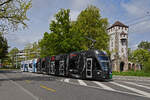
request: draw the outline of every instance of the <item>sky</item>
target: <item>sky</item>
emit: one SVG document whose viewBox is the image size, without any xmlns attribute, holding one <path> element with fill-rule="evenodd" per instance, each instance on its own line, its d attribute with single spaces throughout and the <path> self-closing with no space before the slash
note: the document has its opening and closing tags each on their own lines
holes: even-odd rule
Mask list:
<svg viewBox="0 0 150 100">
<path fill-rule="evenodd" d="M 39 41 L 43 36 L 44 32 L 50 32 L 49 27 L 50 21 L 54 19 L 54 16 L 61 8 L 70 9 L 70 14 L 71 20 L 75 21 L 80 12 L 85 9 L 88 5 L 93 5 L 100 9 L 100 13 L 102 18 L 108 18 L 108 21 L 111 26 L 115 21 L 119 21 L 129 26 L 129 48 L 136 49 L 138 44 L 142 41 L 150 41 L 150 0 L 32 0 L 32 7 L 27 13 L 27 15 L 30 20 L 27 22 L 28 26 L 29 27 L 24 30 L 19 30 L 15 32 L 9 32 L 6 36 L 9 45 L 11 49 L 15 47 L 19 48 L 21 50 L 29 43 L 31 43 Z"/>
</svg>

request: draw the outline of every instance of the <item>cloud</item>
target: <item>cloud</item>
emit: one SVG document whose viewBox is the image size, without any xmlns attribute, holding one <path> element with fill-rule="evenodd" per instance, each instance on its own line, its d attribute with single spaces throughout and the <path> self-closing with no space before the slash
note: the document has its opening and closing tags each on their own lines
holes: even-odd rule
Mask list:
<svg viewBox="0 0 150 100">
<path fill-rule="evenodd" d="M 150 30 L 150 18 L 144 18 L 141 20 L 134 23 L 136 24 L 132 23 L 134 24 L 130 24 L 132 25 L 128 27 L 130 27 L 130 33 L 134 33 L 138 34 L 148 32 L 150 31 L 149 28 Z M 149 17 L 150 17 L 150 16 L 149 15 Z"/>
<path fill-rule="evenodd" d="M 150 1 L 148 0 L 129 0 L 129 2 L 121 2 L 121 5 L 125 12 L 124 11 L 126 18 L 125 22 L 127 22 L 129 26 L 129 47 L 133 49 L 137 49 L 138 44 L 143 40 L 149 40 L 150 34 L 149 35 L 150 29 L 149 31 L 150 27 L 150 17 L 147 12 L 150 11 Z"/>
<path fill-rule="evenodd" d="M 150 6 L 149 8 L 150 2 L 149 0 L 143 0 L 145 1 L 141 0 L 132 0 L 126 3 L 124 2 L 122 2 L 121 5 L 126 11 L 129 15 L 134 17 L 144 15 L 148 12 L 146 11 L 150 11 Z"/>
<path fill-rule="evenodd" d="M 8 40 L 9 45 L 12 49 L 12 47 L 16 47 L 20 49 L 23 49 L 25 45 L 29 43 L 38 42 L 38 39 L 39 41 L 42 37 L 42 34 L 40 33 L 33 33 L 33 31 L 31 35 L 31 33 L 28 33 L 24 32 L 26 33 L 14 34 L 16 33 L 11 34 L 7 34 L 6 36 Z"/>
<path fill-rule="evenodd" d="M 78 10 L 74 11 L 76 10 L 70 12 L 70 16 L 72 21 L 75 21 L 80 13 L 80 11 L 76 11 Z"/>
<path fill-rule="evenodd" d="M 71 0 L 71 5 L 73 9 L 77 9 L 80 10 L 86 7 L 94 2 L 96 0 Z"/>
<path fill-rule="evenodd" d="M 49 31 L 49 25 L 51 20 L 54 19 L 54 14 L 56 14 L 60 8 L 70 9 L 70 16 L 72 21 L 76 20 L 81 11 L 85 9 L 90 4 L 94 5 L 100 9 L 101 16 L 109 19 L 109 23 L 113 24 L 116 20 L 118 20 L 122 22 L 125 22 L 124 24 L 131 24 L 136 22 L 137 21 L 133 22 L 133 20 L 142 16 L 146 15 L 146 11 L 150 11 L 150 0 L 102 0 L 32 0 L 33 4 L 31 9 L 29 10 L 28 15 L 30 20 L 29 25 L 29 29 L 13 33 L 13 35 L 8 35 L 9 45 L 12 47 L 17 47 L 23 49 L 23 48 L 27 43 L 31 43 L 35 41 L 37 41 L 42 38 L 44 32 Z M 150 36 L 149 31 L 150 33 L 150 21 L 148 20 L 146 21 L 142 21 L 139 23 L 135 25 L 129 26 L 130 27 L 129 32 L 129 37 L 130 41 L 129 42 L 129 46 L 135 48 L 137 44 L 140 41 L 144 40 L 148 40 Z M 125 21 L 126 20 L 130 20 L 130 23 L 126 23 Z M 148 18 L 145 18 L 141 20 L 144 20 Z"/>
</svg>

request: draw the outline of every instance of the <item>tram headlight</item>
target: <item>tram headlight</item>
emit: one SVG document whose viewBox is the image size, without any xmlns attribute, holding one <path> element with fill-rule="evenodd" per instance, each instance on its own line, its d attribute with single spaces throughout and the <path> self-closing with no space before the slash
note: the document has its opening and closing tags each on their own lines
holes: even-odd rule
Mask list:
<svg viewBox="0 0 150 100">
<path fill-rule="evenodd" d="M 99 71 L 98 70 L 97 75 L 100 75 L 101 73 L 101 71 Z"/>
</svg>

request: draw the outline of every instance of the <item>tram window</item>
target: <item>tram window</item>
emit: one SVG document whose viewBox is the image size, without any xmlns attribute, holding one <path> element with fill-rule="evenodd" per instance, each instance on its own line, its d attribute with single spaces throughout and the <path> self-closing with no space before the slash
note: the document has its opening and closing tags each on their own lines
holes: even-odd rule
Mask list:
<svg viewBox="0 0 150 100">
<path fill-rule="evenodd" d="M 94 64 L 93 62 L 94 66 L 94 70 L 101 70 L 101 67 L 96 58 L 94 60 Z"/>
<path fill-rule="evenodd" d="M 25 64 L 25 68 L 27 68 L 27 64 Z"/>
<path fill-rule="evenodd" d="M 108 57 L 106 56 L 99 56 L 99 60 L 108 60 Z"/>
<path fill-rule="evenodd" d="M 87 75 L 90 76 L 91 76 L 91 71 L 87 71 Z"/>
<path fill-rule="evenodd" d="M 21 65 L 21 68 L 23 68 L 23 65 Z"/>
<path fill-rule="evenodd" d="M 71 69 L 77 69 L 79 64 L 78 59 L 80 57 L 76 56 L 72 56 L 74 57 L 70 58 L 70 65 Z"/>
<path fill-rule="evenodd" d="M 32 64 L 29 64 L 29 68 L 32 68 Z"/>
<path fill-rule="evenodd" d="M 45 63 L 43 62 L 42 64 L 42 68 L 45 68 Z"/>
<path fill-rule="evenodd" d="M 108 70 L 109 66 L 109 62 L 101 62 L 102 67 L 104 70 Z"/>
</svg>

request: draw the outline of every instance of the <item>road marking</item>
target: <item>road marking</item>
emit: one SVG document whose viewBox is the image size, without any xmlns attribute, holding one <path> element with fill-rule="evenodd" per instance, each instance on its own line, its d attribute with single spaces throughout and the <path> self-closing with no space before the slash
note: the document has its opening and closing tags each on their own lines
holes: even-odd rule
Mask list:
<svg viewBox="0 0 150 100">
<path fill-rule="evenodd" d="M 116 90 L 112 88 L 101 83 L 96 81 L 93 81 L 94 83 L 98 85 L 104 89 L 112 91 L 116 91 Z"/>
<path fill-rule="evenodd" d="M 136 83 L 130 82 L 125 82 L 125 83 L 137 86 L 142 87 L 148 89 L 150 89 L 150 87 L 142 85 Z"/>
<path fill-rule="evenodd" d="M 59 80 L 62 82 L 65 80 L 63 79 Z"/>
<path fill-rule="evenodd" d="M 138 90 L 138 89 L 126 86 L 115 82 L 109 82 L 111 83 L 118 86 L 125 88 L 132 91 L 143 95 L 149 98 L 150 98 L 150 93 L 148 93 L 144 91 Z"/>
<path fill-rule="evenodd" d="M 141 78 L 137 79 L 131 79 L 121 78 L 115 77 L 112 79 L 123 80 L 130 80 L 134 81 L 132 80 L 141 81 L 146 81 L 150 82 L 150 80 L 148 79 L 139 79 Z"/>
<path fill-rule="evenodd" d="M 64 79 L 64 82 L 70 83 L 69 82 L 70 79 Z"/>
<path fill-rule="evenodd" d="M 49 88 L 43 85 L 40 85 L 40 87 L 50 91 L 52 92 L 56 92 L 56 90 L 51 88 Z"/>
<path fill-rule="evenodd" d="M 84 86 L 88 86 L 87 85 L 83 80 L 78 80 L 79 84 Z"/>
<path fill-rule="evenodd" d="M 20 88 L 22 90 L 29 95 L 34 99 L 37 100 L 41 100 L 39 98 L 26 89 L 17 83 L 11 80 L 6 76 L 5 75 L 1 75 L 5 78 L 10 80 L 9 81 Z"/>
<path fill-rule="evenodd" d="M 142 83 L 137 83 L 141 85 L 146 85 L 150 86 L 150 84 Z"/>
<path fill-rule="evenodd" d="M 31 81 L 29 80 L 25 80 L 26 83 L 31 83 Z"/>
</svg>

